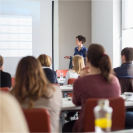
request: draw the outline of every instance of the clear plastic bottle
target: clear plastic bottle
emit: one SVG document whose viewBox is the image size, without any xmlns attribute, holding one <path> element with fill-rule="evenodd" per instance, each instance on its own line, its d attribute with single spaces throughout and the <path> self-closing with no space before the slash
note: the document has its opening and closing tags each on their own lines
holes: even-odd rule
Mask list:
<svg viewBox="0 0 133 133">
<path fill-rule="evenodd" d="M 98 101 L 98 105 L 94 108 L 95 122 L 95 132 L 97 133 L 110 132 L 112 123 L 111 117 L 112 119 L 112 109 L 113 108 L 109 107 L 109 100 L 105 99 L 100 100 Z"/>
</svg>

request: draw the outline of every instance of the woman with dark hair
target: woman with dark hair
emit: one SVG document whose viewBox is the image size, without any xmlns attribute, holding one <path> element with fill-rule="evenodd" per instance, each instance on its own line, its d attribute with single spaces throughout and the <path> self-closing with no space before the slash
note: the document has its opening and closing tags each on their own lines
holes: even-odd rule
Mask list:
<svg viewBox="0 0 133 133">
<path fill-rule="evenodd" d="M 88 98 L 104 98 L 119 97 L 121 94 L 121 90 L 119 82 L 117 78 L 112 74 L 112 70 L 111 63 L 109 56 L 106 54 L 104 49 L 101 45 L 97 44 L 91 44 L 88 49 L 87 54 L 87 64 L 85 68 L 81 71 L 80 76 L 74 83 L 73 90 L 73 100 L 72 98 L 73 103 L 77 106 L 82 106 L 81 112 L 80 113 L 79 118 L 76 122 L 75 124 L 75 121 L 70 122 L 65 124 L 63 128 L 63 132 L 72 132 L 72 127 L 74 132 L 83 132 L 84 114 L 85 104 Z M 74 129 L 73 127 L 74 125 Z"/>
<path fill-rule="evenodd" d="M 85 41 L 86 43 L 86 38 L 84 36 L 80 35 L 79 34 L 76 38 L 75 44 L 76 42 L 77 47 L 75 47 L 74 54 L 75 55 L 79 55 L 83 57 L 85 62 L 87 48 L 84 46 Z M 74 68 L 73 67 L 72 62 L 72 56 L 66 56 L 63 58 L 70 59 L 69 68 L 70 69 Z"/>
<path fill-rule="evenodd" d="M 50 118 L 51 132 L 59 132 L 59 116 L 61 108 L 62 99 L 62 95 L 60 90 L 58 86 L 53 85 L 48 81 L 38 60 L 31 56 L 28 56 L 21 59 L 18 65 L 15 78 L 15 84 L 11 92 L 16 98 L 24 109 L 39 108 L 44 108 L 48 110 L 50 114 Z"/>
</svg>

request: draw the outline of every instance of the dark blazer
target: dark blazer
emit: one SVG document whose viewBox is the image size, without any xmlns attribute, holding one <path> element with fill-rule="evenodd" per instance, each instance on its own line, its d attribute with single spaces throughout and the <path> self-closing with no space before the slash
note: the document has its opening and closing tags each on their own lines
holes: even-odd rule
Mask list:
<svg viewBox="0 0 133 133">
<path fill-rule="evenodd" d="M 4 72 L 0 70 L 0 87 L 7 87 L 11 88 L 11 75 L 8 73 Z"/>
<path fill-rule="evenodd" d="M 133 63 L 131 62 L 129 63 L 123 63 L 120 67 L 114 68 L 115 73 L 119 80 L 119 82 L 121 86 L 121 93 L 128 92 L 133 92 Z"/>
<path fill-rule="evenodd" d="M 58 83 L 57 78 L 56 72 L 52 70 L 49 68 L 43 68 L 43 70 L 46 76 L 49 81 L 49 82 L 54 83 Z"/>
<path fill-rule="evenodd" d="M 133 63 L 132 62 L 130 63 L 123 63 L 120 67 L 114 68 L 114 70 L 116 74 L 116 75 L 119 79 L 122 78 L 133 78 Z"/>
</svg>

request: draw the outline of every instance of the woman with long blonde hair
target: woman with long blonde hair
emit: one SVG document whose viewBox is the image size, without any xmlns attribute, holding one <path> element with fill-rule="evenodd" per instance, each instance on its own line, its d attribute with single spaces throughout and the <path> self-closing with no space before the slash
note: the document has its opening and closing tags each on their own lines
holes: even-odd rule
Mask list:
<svg viewBox="0 0 133 133">
<path fill-rule="evenodd" d="M 51 132 L 58 132 L 59 130 L 59 115 L 61 108 L 61 99 L 62 97 L 61 92 L 58 86 L 55 86 L 53 85 L 47 80 L 45 75 L 41 67 L 41 65 L 37 59 L 31 56 L 27 56 L 27 57 L 22 58 L 19 63 L 17 68 L 15 80 L 15 84 L 11 92 L 17 99 L 21 105 L 23 109 L 38 108 L 44 108 L 48 110 L 50 114 L 51 130 Z"/>
<path fill-rule="evenodd" d="M 84 61 L 83 57 L 79 55 L 75 55 L 73 58 L 72 62 L 73 66 L 74 67 L 67 72 L 65 80 L 64 85 L 67 85 L 68 84 L 68 80 L 71 78 L 78 78 L 79 75 L 81 71 L 84 66 Z"/>
</svg>

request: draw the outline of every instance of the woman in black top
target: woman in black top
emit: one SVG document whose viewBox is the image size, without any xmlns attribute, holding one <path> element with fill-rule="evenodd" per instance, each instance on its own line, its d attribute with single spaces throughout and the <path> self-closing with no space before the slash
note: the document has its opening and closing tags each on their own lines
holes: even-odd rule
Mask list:
<svg viewBox="0 0 133 133">
<path fill-rule="evenodd" d="M 54 83 L 58 83 L 57 78 L 56 72 L 50 69 L 51 63 L 52 65 L 52 60 L 50 56 L 44 54 L 40 54 L 42 55 L 39 55 L 38 59 L 37 57 L 38 60 L 41 64 L 43 69 L 46 76 L 49 81 L 49 82 Z"/>
</svg>

